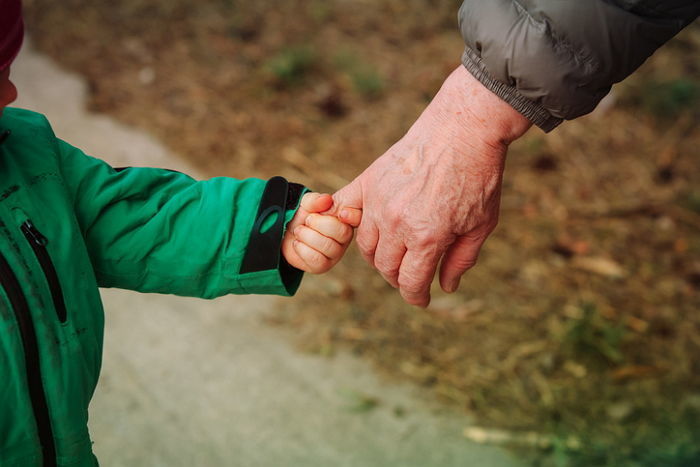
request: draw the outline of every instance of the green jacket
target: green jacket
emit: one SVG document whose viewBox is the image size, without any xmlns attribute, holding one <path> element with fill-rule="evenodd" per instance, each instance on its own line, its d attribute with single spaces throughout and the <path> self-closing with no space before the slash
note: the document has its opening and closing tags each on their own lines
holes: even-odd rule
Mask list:
<svg viewBox="0 0 700 467">
<path fill-rule="evenodd" d="M 6 109 L 0 121 L 0 347 L 0 466 L 70 466 L 96 465 L 87 428 L 88 406 L 100 372 L 104 321 L 98 286 L 211 298 L 231 293 L 294 294 L 303 275 L 280 259 L 280 244 L 285 225 L 292 217 L 304 188 L 277 177 L 268 182 L 256 179 L 238 180 L 223 177 L 198 182 L 183 174 L 163 169 L 141 168 L 115 169 L 56 138 L 44 116 L 24 110 Z"/>
</svg>

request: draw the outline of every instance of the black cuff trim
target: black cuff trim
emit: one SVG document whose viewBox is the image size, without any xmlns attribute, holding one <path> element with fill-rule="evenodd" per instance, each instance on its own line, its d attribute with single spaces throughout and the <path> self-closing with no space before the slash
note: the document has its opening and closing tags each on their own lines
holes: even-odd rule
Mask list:
<svg viewBox="0 0 700 467">
<path fill-rule="evenodd" d="M 306 188 L 302 185 L 297 183 L 289 182 L 288 185 L 288 189 L 286 206 L 286 210 L 296 209 L 299 203 L 301 196 Z"/>
<path fill-rule="evenodd" d="M 267 182 L 261 199 L 244 258 L 241 264 L 240 274 L 282 268 L 286 263 L 281 256 L 281 245 L 286 219 L 286 210 L 296 209 L 305 186 L 294 183 L 289 183 L 282 177 L 277 176 L 272 178 Z M 276 215 L 276 219 L 271 227 L 262 232 L 263 223 L 272 215 Z"/>
</svg>

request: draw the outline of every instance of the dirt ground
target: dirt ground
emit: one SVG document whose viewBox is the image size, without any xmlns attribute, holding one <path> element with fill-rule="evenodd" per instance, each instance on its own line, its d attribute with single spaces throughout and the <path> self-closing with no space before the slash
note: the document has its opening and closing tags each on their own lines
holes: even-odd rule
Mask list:
<svg viewBox="0 0 700 467">
<path fill-rule="evenodd" d="M 302 349 L 329 355 L 342 346 L 369 358 L 387 373 L 431 388 L 444 403 L 473 415 L 484 427 L 480 438 L 488 442 L 503 430 L 514 449 L 522 449 L 535 465 L 697 465 L 700 461 L 700 158 L 700 29 L 697 21 L 650 59 L 636 75 L 619 85 L 593 115 L 568 123 L 547 136 L 535 129 L 511 148 L 505 176 L 501 223 L 455 295 L 437 292 L 427 312 L 404 305 L 397 294 L 353 252 L 332 274 L 333 282 L 306 278 L 294 312 L 271 321 L 298 329 Z M 402 136 L 458 61 L 462 45 L 455 23 L 458 1 L 340 0 L 233 1 L 127 0 L 116 2 L 25 0 L 29 31 L 40 49 L 90 80 L 92 108 L 148 130 L 211 175 L 270 177 L 276 173 L 324 191 L 338 189 Z"/>
</svg>

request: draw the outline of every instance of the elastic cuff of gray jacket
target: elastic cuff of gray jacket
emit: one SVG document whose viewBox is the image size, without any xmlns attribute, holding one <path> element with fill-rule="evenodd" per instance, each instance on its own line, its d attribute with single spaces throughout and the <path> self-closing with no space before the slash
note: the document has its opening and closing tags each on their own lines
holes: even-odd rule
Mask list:
<svg viewBox="0 0 700 467">
<path fill-rule="evenodd" d="M 462 63 L 469 72 L 488 89 L 510 105 L 534 124 L 546 132 L 550 132 L 564 120 L 553 116 L 546 109 L 521 95 L 516 88 L 508 85 L 492 77 L 488 72 L 480 57 L 471 49 L 467 47 L 462 55 Z"/>
</svg>

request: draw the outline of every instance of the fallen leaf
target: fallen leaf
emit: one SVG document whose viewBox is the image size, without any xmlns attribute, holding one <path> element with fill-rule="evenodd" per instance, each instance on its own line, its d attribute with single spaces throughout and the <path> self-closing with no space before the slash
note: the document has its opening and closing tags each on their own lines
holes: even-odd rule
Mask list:
<svg viewBox="0 0 700 467">
<path fill-rule="evenodd" d="M 606 409 L 606 412 L 609 418 L 617 422 L 620 422 L 626 419 L 634 412 L 634 407 L 629 401 L 625 401 L 609 405 Z"/>
<path fill-rule="evenodd" d="M 639 333 L 643 333 L 647 331 L 649 327 L 649 323 L 646 321 L 629 315 L 626 319 L 626 323 L 629 328 Z"/>
<path fill-rule="evenodd" d="M 573 361 L 567 360 L 564 364 L 564 369 L 569 373 L 576 378 L 583 378 L 587 375 L 587 371 L 586 367 L 580 364 Z"/>
<path fill-rule="evenodd" d="M 631 365 L 625 366 L 612 371 L 611 375 L 614 380 L 619 381 L 641 378 L 656 376 L 662 373 L 663 369 L 654 366 L 646 365 Z"/>
<path fill-rule="evenodd" d="M 621 265 L 613 260 L 603 257 L 576 257 L 572 260 L 572 264 L 575 268 L 607 277 L 619 279 L 625 277 L 626 274 Z"/>
<path fill-rule="evenodd" d="M 548 435 L 530 431 L 524 432 L 515 432 L 472 426 L 464 428 L 463 434 L 467 439 L 480 444 L 491 444 L 502 445 L 507 444 L 541 448 L 542 449 L 549 449 L 558 438 L 553 435 Z M 560 441 L 569 449 L 574 450 L 581 449 L 582 445 L 581 441 L 576 437 L 570 436 Z"/>
</svg>

